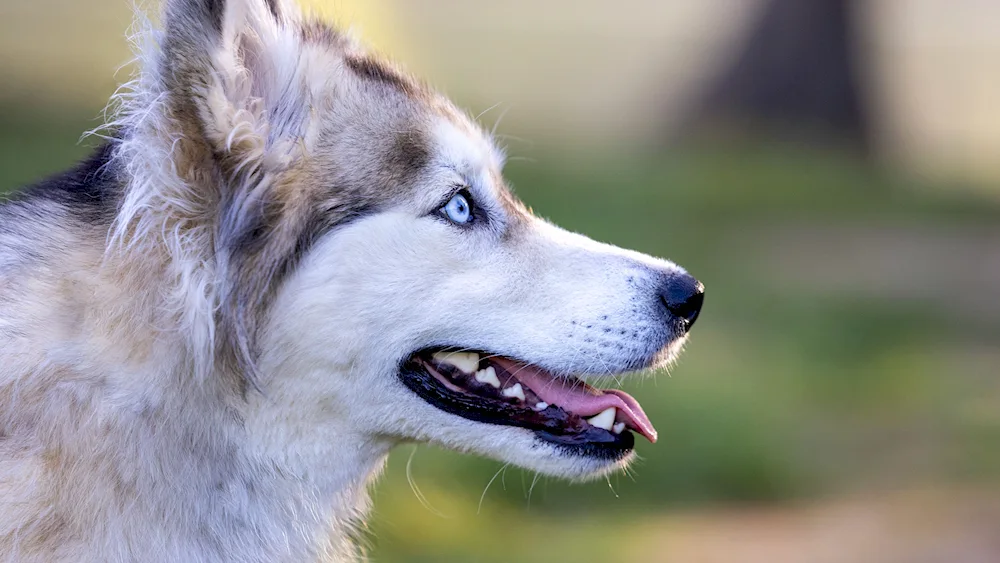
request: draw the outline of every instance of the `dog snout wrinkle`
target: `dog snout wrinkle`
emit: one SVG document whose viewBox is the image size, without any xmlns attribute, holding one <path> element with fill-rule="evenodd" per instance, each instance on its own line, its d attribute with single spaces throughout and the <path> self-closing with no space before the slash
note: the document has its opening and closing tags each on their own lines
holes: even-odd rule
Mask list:
<svg viewBox="0 0 1000 563">
<path fill-rule="evenodd" d="M 704 285 L 690 274 L 678 274 L 669 277 L 660 290 L 660 299 L 669 312 L 683 321 L 684 331 L 690 330 L 700 313 L 704 298 Z"/>
</svg>

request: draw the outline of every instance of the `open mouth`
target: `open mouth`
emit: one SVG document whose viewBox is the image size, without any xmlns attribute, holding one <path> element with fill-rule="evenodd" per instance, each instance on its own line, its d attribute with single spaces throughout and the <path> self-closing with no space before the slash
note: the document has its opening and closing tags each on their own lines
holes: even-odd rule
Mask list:
<svg viewBox="0 0 1000 563">
<path fill-rule="evenodd" d="M 403 365 L 400 375 L 405 385 L 431 404 L 447 412 L 480 422 L 521 427 L 533 430 L 542 439 L 569 447 L 579 448 L 589 455 L 618 456 L 631 450 L 634 445 L 633 431 L 656 442 L 656 431 L 636 400 L 622 390 L 598 389 L 577 378 L 554 375 L 539 367 L 505 357 L 486 353 L 445 348 L 423 350 L 412 355 Z"/>
</svg>

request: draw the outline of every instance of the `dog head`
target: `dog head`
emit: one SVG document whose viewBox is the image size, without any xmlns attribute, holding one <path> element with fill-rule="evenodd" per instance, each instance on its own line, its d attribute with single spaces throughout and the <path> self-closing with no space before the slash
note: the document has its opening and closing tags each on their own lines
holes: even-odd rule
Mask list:
<svg viewBox="0 0 1000 563">
<path fill-rule="evenodd" d="M 158 112 L 131 112 L 119 151 L 134 175 L 117 224 L 120 236 L 167 232 L 177 296 L 209 312 L 187 319 L 191 339 L 205 341 L 214 366 L 241 374 L 248 393 L 260 392 L 318 426 L 333 425 L 376 439 L 428 441 L 563 477 L 586 478 L 619 467 L 631 457 L 634 431 L 654 441 L 655 431 L 635 399 L 620 391 L 593 388 L 579 377 L 610 380 L 628 372 L 664 365 L 676 356 L 701 308 L 703 286 L 675 264 L 571 234 L 538 218 L 513 196 L 502 177 L 503 155 L 487 134 L 442 96 L 382 60 L 363 51 L 340 31 L 300 16 L 293 6 L 277 0 L 169 0 L 158 55 L 140 78 L 144 103 Z"/>
</svg>

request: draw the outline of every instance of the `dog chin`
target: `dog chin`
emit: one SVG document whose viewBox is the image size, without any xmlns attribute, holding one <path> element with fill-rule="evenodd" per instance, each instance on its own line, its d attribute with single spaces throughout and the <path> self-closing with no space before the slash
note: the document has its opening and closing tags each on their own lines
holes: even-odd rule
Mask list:
<svg viewBox="0 0 1000 563">
<path fill-rule="evenodd" d="M 553 452 L 554 462 L 551 470 L 529 467 L 529 468 L 551 476 L 577 482 L 584 482 L 597 479 L 626 468 L 635 459 L 636 455 L 634 451 L 629 451 L 617 459 L 584 456 L 558 451 Z"/>
<path fill-rule="evenodd" d="M 635 458 L 635 453 L 632 449 L 618 451 L 616 455 L 602 455 L 594 452 L 561 446 L 539 438 L 531 430 L 478 423 L 473 423 L 474 429 L 467 426 L 468 420 L 463 422 L 438 436 L 427 436 L 431 441 L 451 450 L 469 452 L 545 475 L 575 482 L 591 481 L 626 468 Z M 455 440 L 456 434 L 462 437 Z"/>
</svg>

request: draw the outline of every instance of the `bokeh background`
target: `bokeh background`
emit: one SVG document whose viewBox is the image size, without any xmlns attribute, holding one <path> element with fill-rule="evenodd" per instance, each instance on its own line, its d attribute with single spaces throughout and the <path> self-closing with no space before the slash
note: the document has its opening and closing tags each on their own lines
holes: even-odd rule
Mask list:
<svg viewBox="0 0 1000 563">
<path fill-rule="evenodd" d="M 670 372 L 624 386 L 638 396 L 660 431 L 660 443 L 638 445 L 641 460 L 628 475 L 576 486 L 427 446 L 399 448 L 378 488 L 368 536 L 372 561 L 407 562 L 614 561 L 629 562 L 1000 562 L 1000 3 L 981 0 L 703 0 L 697 3 L 650 0 L 308 0 L 310 7 L 342 22 L 452 96 L 504 140 L 511 156 L 507 172 L 519 195 L 541 215 L 599 239 L 676 260 L 705 282 L 708 300 L 684 357 Z M 106 97 L 128 76 L 126 32 L 132 13 L 127 0 L 1 0 L 0 5 L 0 193 L 70 165 L 94 144 L 80 134 L 97 126 Z"/>
</svg>

